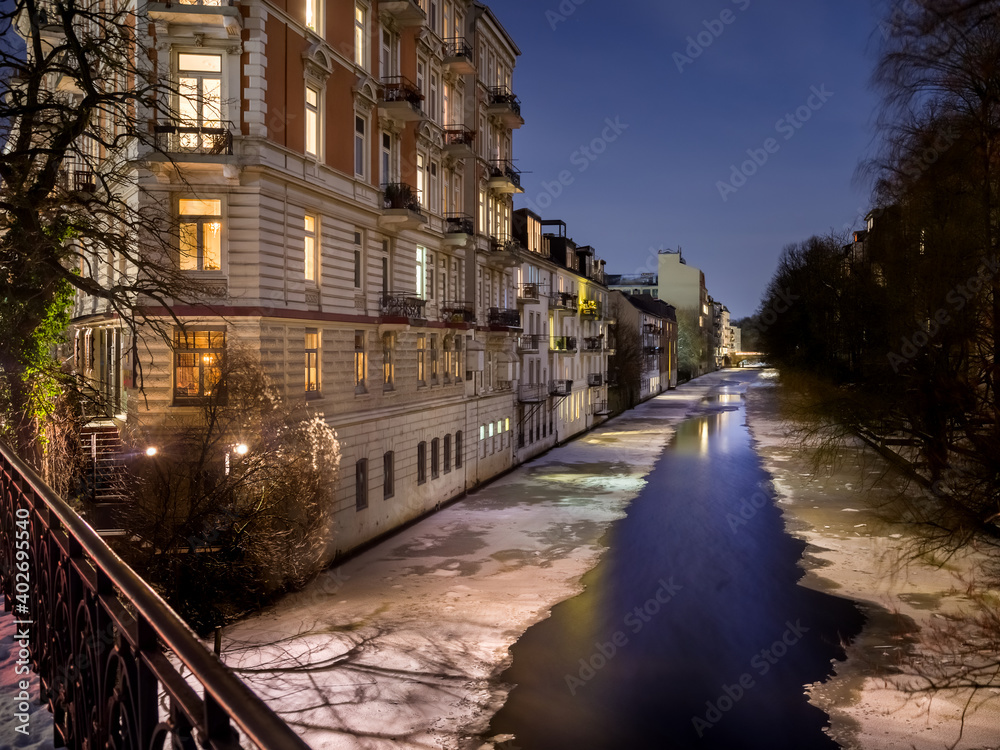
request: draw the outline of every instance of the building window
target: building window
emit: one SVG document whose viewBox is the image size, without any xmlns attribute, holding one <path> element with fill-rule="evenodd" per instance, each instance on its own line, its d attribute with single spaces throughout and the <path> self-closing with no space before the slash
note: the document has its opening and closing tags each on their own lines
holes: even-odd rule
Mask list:
<svg viewBox="0 0 1000 750">
<path fill-rule="evenodd" d="M 305 23 L 306 27 L 315 32 L 318 30 L 320 24 L 318 15 L 321 5 L 319 0 L 306 0 Z"/>
<path fill-rule="evenodd" d="M 423 155 L 418 153 L 416 158 L 417 196 L 421 207 L 426 208 L 428 207 L 426 187 L 425 160 Z"/>
<path fill-rule="evenodd" d="M 382 140 L 381 163 L 381 179 L 383 184 L 388 184 L 394 182 L 393 177 L 394 156 L 393 137 L 390 133 L 382 133 Z"/>
<path fill-rule="evenodd" d="M 313 281 L 317 281 L 317 236 L 316 217 L 311 215 L 304 215 L 304 275 L 306 280 Z"/>
<path fill-rule="evenodd" d="M 426 442 L 422 441 L 418 443 L 417 450 L 417 480 L 418 484 L 422 484 L 426 482 L 427 478 L 426 469 Z"/>
<path fill-rule="evenodd" d="M 443 467 L 444 473 L 449 473 L 451 470 L 451 435 L 449 434 L 443 438 Z"/>
<path fill-rule="evenodd" d="M 390 332 L 383 335 L 382 339 L 383 347 L 383 386 L 384 390 L 393 390 L 394 386 L 394 371 L 395 349 L 395 334 Z"/>
<path fill-rule="evenodd" d="M 367 372 L 367 361 L 365 345 L 365 335 L 364 331 L 356 330 L 354 337 L 354 355 L 355 393 L 363 393 L 367 392 L 366 384 Z"/>
<path fill-rule="evenodd" d="M 394 451 L 389 451 L 384 454 L 383 461 L 383 496 L 385 500 L 394 496 Z"/>
<path fill-rule="evenodd" d="M 181 151 L 211 153 L 216 144 L 222 124 L 222 55 L 203 53 L 179 53 L 177 59 L 178 76 L 177 81 L 177 110 L 182 130 L 179 137 Z"/>
<path fill-rule="evenodd" d="M 457 431 L 455 438 L 455 465 L 456 469 L 461 469 L 462 465 L 462 442 L 463 435 L 462 431 Z"/>
<path fill-rule="evenodd" d="M 366 174 L 365 166 L 366 162 L 367 124 L 366 119 L 360 116 L 355 116 L 355 172 L 356 176 L 363 178 Z"/>
<path fill-rule="evenodd" d="M 437 478 L 439 475 L 440 443 L 439 438 L 434 438 L 431 443 L 431 474 L 432 478 Z"/>
<path fill-rule="evenodd" d="M 319 335 L 317 329 L 307 329 L 305 333 L 304 364 L 304 375 L 305 391 L 307 395 L 319 395 L 320 386 L 319 381 Z"/>
<path fill-rule="evenodd" d="M 433 333 L 430 338 L 430 378 L 432 384 L 437 384 L 439 379 L 439 361 L 437 343 L 437 336 Z"/>
<path fill-rule="evenodd" d="M 362 286 L 363 266 L 362 248 L 363 250 L 363 236 L 361 232 L 355 232 L 354 237 L 354 287 L 359 290 Z"/>
<path fill-rule="evenodd" d="M 222 199 L 179 199 L 179 242 L 181 271 L 214 271 L 221 270 L 222 239 Z"/>
<path fill-rule="evenodd" d="M 356 3 L 355 12 L 354 40 L 355 42 L 355 64 L 360 67 L 367 70 L 368 65 L 367 63 L 368 57 L 367 50 L 368 46 L 367 23 L 368 8 L 360 3 Z"/>
<path fill-rule="evenodd" d="M 426 380 L 426 334 L 418 334 L 417 339 L 417 380 L 419 385 L 424 385 Z"/>
<path fill-rule="evenodd" d="M 222 330 L 175 330 L 173 341 L 174 367 L 174 403 L 178 405 L 197 404 L 213 394 L 220 385 L 221 375 L 221 359 L 224 353 L 226 333 Z"/>
<path fill-rule="evenodd" d="M 368 507 L 368 470 L 367 459 L 360 459 L 356 464 L 356 510 L 360 511 Z"/>
<path fill-rule="evenodd" d="M 415 271 L 416 283 L 416 296 L 421 299 L 428 299 L 428 294 L 426 284 L 427 248 L 417 245 L 416 248 L 416 267 Z"/>
<path fill-rule="evenodd" d="M 311 156 L 318 156 L 321 138 L 320 113 L 319 103 L 321 98 L 319 90 L 311 86 L 307 86 L 305 96 L 305 115 L 306 137 L 305 152 Z"/>
</svg>

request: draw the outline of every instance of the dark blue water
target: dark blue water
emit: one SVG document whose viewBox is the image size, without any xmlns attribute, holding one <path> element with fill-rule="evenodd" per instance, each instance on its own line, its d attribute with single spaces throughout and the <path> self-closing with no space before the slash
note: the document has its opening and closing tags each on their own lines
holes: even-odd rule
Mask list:
<svg viewBox="0 0 1000 750">
<path fill-rule="evenodd" d="M 831 660 L 844 658 L 842 644 L 860 632 L 864 619 L 850 601 L 797 586 L 804 543 L 787 535 L 766 483 L 769 479 L 751 445 L 740 394 L 724 391 L 705 405 L 703 414 L 685 421 L 650 475 L 645 489 L 604 540 L 610 546 L 601 563 L 584 578 L 585 592 L 555 607 L 550 618 L 529 629 L 512 648 L 513 662 L 501 679 L 516 686 L 491 725 L 491 734 L 516 734 L 507 747 L 525 750 L 679 748 L 833 749 L 839 747 L 822 732 L 828 716 L 808 703 L 802 687 L 832 674 Z"/>
</svg>

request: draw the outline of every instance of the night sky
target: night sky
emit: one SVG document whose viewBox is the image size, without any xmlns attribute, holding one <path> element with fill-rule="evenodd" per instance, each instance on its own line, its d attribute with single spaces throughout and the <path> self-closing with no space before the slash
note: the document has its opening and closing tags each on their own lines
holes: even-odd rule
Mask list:
<svg viewBox="0 0 1000 750">
<path fill-rule="evenodd" d="M 521 100 L 525 126 L 515 133 L 514 156 L 526 193 L 515 198 L 515 207 L 528 206 L 546 218 L 563 218 L 577 243 L 593 245 L 614 274 L 655 270 L 655 250 L 682 247 L 686 261 L 704 270 L 710 294 L 728 306 L 734 318 L 753 313 L 784 245 L 833 230 L 861 227 L 870 189 L 854 179 L 859 161 L 873 151 L 872 119 L 878 101 L 868 84 L 881 31 L 874 0 L 560 0 L 529 2 L 491 2 L 490 6 L 522 50 L 514 75 L 514 90 Z M 732 171 L 755 157 L 758 164 L 750 163 L 735 180 Z"/>
</svg>

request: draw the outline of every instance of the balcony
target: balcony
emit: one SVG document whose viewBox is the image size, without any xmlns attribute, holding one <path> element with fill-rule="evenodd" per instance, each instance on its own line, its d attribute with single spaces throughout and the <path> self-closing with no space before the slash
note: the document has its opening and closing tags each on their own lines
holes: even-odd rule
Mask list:
<svg viewBox="0 0 1000 750">
<path fill-rule="evenodd" d="M 561 397 L 570 395 L 572 391 L 573 380 L 551 380 L 549 383 L 549 395 Z"/>
<path fill-rule="evenodd" d="M 476 73 L 474 61 L 474 52 L 471 44 L 464 38 L 449 38 L 444 41 L 444 58 L 443 63 L 446 68 L 459 75 L 467 75 Z"/>
<path fill-rule="evenodd" d="M 601 387 L 603 384 L 603 375 L 600 373 L 590 373 L 587 377 L 587 383 L 589 387 Z"/>
<path fill-rule="evenodd" d="M 487 251 L 489 261 L 502 266 L 513 266 L 521 263 L 521 255 L 522 247 L 520 242 L 515 238 L 505 235 L 490 238 L 489 247 Z"/>
<path fill-rule="evenodd" d="M 659 335 L 659 328 L 656 324 L 652 323 L 647 323 L 643 325 L 643 333 L 651 335 Z"/>
<path fill-rule="evenodd" d="M 89 167 L 81 166 L 75 164 L 60 171 L 59 176 L 59 183 L 63 190 L 69 193 L 75 193 L 80 197 L 94 194 L 97 190 L 97 180 L 95 175 Z"/>
<path fill-rule="evenodd" d="M 518 290 L 518 296 L 517 300 L 519 304 L 531 304 L 538 303 L 540 299 L 540 288 L 538 283 L 523 283 Z"/>
<path fill-rule="evenodd" d="M 560 353 L 575 353 L 577 350 L 578 342 L 576 337 L 562 336 L 557 337 L 552 337 L 550 341 L 550 351 Z"/>
<path fill-rule="evenodd" d="M 506 128 L 517 129 L 524 125 L 524 121 L 521 115 L 521 106 L 517 97 L 506 87 L 496 87 L 490 89 L 488 98 L 487 113 L 498 117 Z"/>
<path fill-rule="evenodd" d="M 595 300 L 581 300 L 580 302 L 579 313 L 581 318 L 595 320 L 602 318 L 602 307 L 601 303 Z"/>
<path fill-rule="evenodd" d="M 571 311 L 576 312 L 578 304 L 578 299 L 577 295 L 566 292 L 557 292 L 552 294 L 550 301 L 550 307 L 556 310 Z"/>
<path fill-rule="evenodd" d="M 179 120 L 174 122 L 155 124 L 154 129 L 156 145 L 162 152 L 172 155 L 183 154 L 194 154 L 210 156 L 233 156 L 233 124 L 229 122 L 220 122 L 209 125 L 192 121 Z"/>
<path fill-rule="evenodd" d="M 455 158 L 469 158 L 475 156 L 474 147 L 476 132 L 465 127 L 452 125 L 445 128 L 444 135 L 443 152 Z"/>
<path fill-rule="evenodd" d="M 518 400 L 522 403 L 542 403 L 546 401 L 549 395 L 548 389 L 545 384 L 521 384 L 518 390 Z"/>
<path fill-rule="evenodd" d="M 444 241 L 446 245 L 457 247 L 465 246 L 469 238 L 475 234 L 474 223 L 473 217 L 463 214 L 448 214 L 445 218 L 445 224 L 444 228 L 445 234 Z"/>
<path fill-rule="evenodd" d="M 606 416 L 610 414 L 610 409 L 607 401 L 599 401 L 592 403 L 593 410 L 592 412 L 594 416 Z"/>
<path fill-rule="evenodd" d="M 408 79 L 402 76 L 391 76 L 382 79 L 382 89 L 378 106 L 381 112 L 389 118 L 399 123 L 416 122 L 426 119 L 422 107 L 423 96 L 418 88 Z"/>
<path fill-rule="evenodd" d="M 386 229 L 395 230 L 418 227 L 426 222 L 426 218 L 423 214 L 417 194 L 410 185 L 403 183 L 391 183 L 383 186 L 382 205 L 382 212 L 378 220 L 379 226 Z"/>
<path fill-rule="evenodd" d="M 382 0 L 379 4 L 379 10 L 394 21 L 399 28 L 409 28 L 423 25 L 426 21 L 426 14 L 420 7 L 416 0 Z"/>
<path fill-rule="evenodd" d="M 226 29 L 229 36 L 238 37 L 242 26 L 238 9 L 233 6 L 232 0 L 168 0 L 164 2 L 147 2 L 146 9 L 150 20 L 178 24 L 212 26 Z"/>
<path fill-rule="evenodd" d="M 527 354 L 538 353 L 547 335 L 543 334 L 524 334 L 519 337 L 517 343 L 517 351 L 521 354 Z"/>
<path fill-rule="evenodd" d="M 520 194 L 524 192 L 521 186 L 521 178 L 520 173 L 508 160 L 495 160 L 489 166 L 489 189 L 501 194 Z"/>
<path fill-rule="evenodd" d="M 599 336 L 594 337 L 587 337 L 583 339 L 583 351 L 588 352 L 602 352 L 604 348 L 603 345 L 603 337 Z"/>
<path fill-rule="evenodd" d="M 415 321 L 424 321 L 426 301 L 412 293 L 382 292 L 379 296 L 379 310 L 380 322 L 402 322 L 409 323 Z"/>
<path fill-rule="evenodd" d="M 448 324 L 461 325 L 474 324 L 476 321 L 475 306 L 473 302 L 459 301 L 446 301 L 441 304 L 440 309 L 442 320 Z"/>
<path fill-rule="evenodd" d="M 499 308 L 490 308 L 488 312 L 488 325 L 490 329 L 504 329 L 509 330 L 514 329 L 521 330 L 521 317 L 519 311 L 515 310 Z"/>
</svg>

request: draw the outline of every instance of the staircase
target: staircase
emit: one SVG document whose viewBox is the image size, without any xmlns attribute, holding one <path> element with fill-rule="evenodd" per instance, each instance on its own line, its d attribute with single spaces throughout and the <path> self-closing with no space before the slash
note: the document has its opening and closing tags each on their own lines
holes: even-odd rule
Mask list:
<svg viewBox="0 0 1000 750">
<path fill-rule="evenodd" d="M 81 429 L 81 446 L 84 459 L 84 468 L 86 493 L 84 499 L 88 500 L 97 509 L 107 505 L 121 502 L 125 499 L 121 493 L 121 484 L 123 476 L 122 443 L 119 431 L 116 425 L 110 422 L 91 422 Z"/>
</svg>

